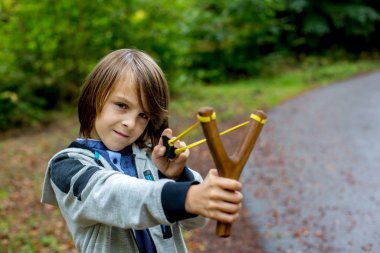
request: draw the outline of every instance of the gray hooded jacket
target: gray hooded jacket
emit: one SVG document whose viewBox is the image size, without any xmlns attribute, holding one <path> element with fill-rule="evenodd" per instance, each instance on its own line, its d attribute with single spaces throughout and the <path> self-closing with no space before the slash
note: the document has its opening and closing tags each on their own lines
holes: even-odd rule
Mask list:
<svg viewBox="0 0 380 253">
<path fill-rule="evenodd" d="M 195 171 L 185 168 L 181 182 L 176 182 L 172 180 L 163 178 L 159 179 L 159 174 L 148 153 L 134 145 L 133 152 L 138 178 L 128 176 L 112 169 L 111 165 L 102 157 L 95 157 L 94 152 L 74 142 L 69 148 L 65 149 L 53 156 L 49 162 L 44 182 L 41 202 L 58 206 L 67 224 L 76 246 L 79 252 L 100 253 L 139 252 L 135 239 L 134 229 L 143 229 L 148 228 L 157 252 L 183 253 L 187 251 L 180 229 L 187 230 L 204 226 L 208 222 L 206 218 L 186 213 L 184 206 L 187 190 L 191 185 L 202 181 L 201 176 Z M 167 239 L 163 238 L 160 224 L 170 225 L 172 236 Z M 155 181 L 142 180 L 146 171 L 150 172 Z"/>
</svg>

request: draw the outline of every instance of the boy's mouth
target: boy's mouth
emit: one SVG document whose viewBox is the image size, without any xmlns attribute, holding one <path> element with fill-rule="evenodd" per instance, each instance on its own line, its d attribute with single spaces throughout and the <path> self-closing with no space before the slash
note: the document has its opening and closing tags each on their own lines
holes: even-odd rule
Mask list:
<svg viewBox="0 0 380 253">
<path fill-rule="evenodd" d="M 125 138 L 128 138 L 130 136 L 126 134 L 118 131 L 114 130 L 114 132 L 121 136 Z"/>
</svg>

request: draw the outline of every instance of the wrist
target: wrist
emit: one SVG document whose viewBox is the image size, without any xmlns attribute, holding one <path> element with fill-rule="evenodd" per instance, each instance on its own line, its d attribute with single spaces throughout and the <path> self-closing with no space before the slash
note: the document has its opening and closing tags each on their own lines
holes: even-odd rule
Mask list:
<svg viewBox="0 0 380 253">
<path fill-rule="evenodd" d="M 177 175 L 172 175 L 169 173 L 165 173 L 160 170 L 158 170 L 159 176 L 159 178 L 163 178 L 170 179 L 177 181 L 178 181 L 179 178 L 181 178 L 181 174 Z"/>
<path fill-rule="evenodd" d="M 180 177 L 181 179 L 182 172 L 181 170 L 181 173 L 172 175 L 170 175 L 167 177 L 173 180 L 178 181 L 179 181 Z"/>
<path fill-rule="evenodd" d="M 193 174 L 190 169 L 186 166 L 184 166 L 180 173 L 175 175 L 172 175 L 166 174 L 160 170 L 158 170 L 159 176 L 159 178 L 163 178 L 172 179 L 178 182 L 194 181 L 195 179 L 194 175 Z"/>
<path fill-rule="evenodd" d="M 198 182 L 167 182 L 164 186 L 162 190 L 161 196 L 161 200 L 164 212 L 168 221 L 172 223 L 181 220 L 194 217 L 197 215 L 187 212 L 185 205 L 188 190 L 192 185 Z"/>
<path fill-rule="evenodd" d="M 198 196 L 198 192 L 199 190 L 200 184 L 198 184 L 190 186 L 187 192 L 185 202 L 185 211 L 189 213 L 198 215 L 198 214 L 195 207 L 196 205 L 196 196 Z"/>
</svg>

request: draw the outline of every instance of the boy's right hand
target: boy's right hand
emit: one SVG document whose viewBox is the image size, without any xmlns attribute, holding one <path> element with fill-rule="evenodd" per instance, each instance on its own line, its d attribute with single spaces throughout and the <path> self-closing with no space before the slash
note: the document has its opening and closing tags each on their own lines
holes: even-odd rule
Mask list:
<svg viewBox="0 0 380 253">
<path fill-rule="evenodd" d="M 205 179 L 201 184 L 191 186 L 188 191 L 185 204 L 186 211 L 190 213 L 199 215 L 225 223 L 233 223 L 239 216 L 239 212 L 242 206 L 243 194 L 242 196 L 241 190 L 242 186 L 240 182 L 236 180 L 222 177 L 219 177 L 217 169 L 211 169 Z"/>
</svg>

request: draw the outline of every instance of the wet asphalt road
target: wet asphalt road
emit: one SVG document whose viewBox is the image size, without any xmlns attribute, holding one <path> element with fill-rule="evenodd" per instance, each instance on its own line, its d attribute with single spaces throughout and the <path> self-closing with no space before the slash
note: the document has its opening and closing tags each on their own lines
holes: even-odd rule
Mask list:
<svg viewBox="0 0 380 253">
<path fill-rule="evenodd" d="M 250 212 L 251 222 L 260 235 L 261 245 L 266 253 L 306 253 L 323 252 L 341 253 L 380 252 L 380 72 L 374 72 L 367 75 L 358 77 L 309 92 L 297 98 L 286 102 L 268 113 L 268 120 L 253 152 L 241 177 L 244 184 L 245 204 Z"/>
</svg>

